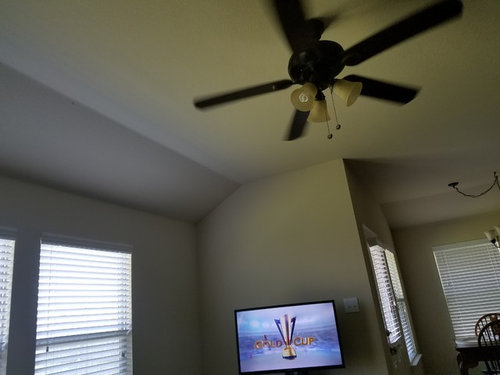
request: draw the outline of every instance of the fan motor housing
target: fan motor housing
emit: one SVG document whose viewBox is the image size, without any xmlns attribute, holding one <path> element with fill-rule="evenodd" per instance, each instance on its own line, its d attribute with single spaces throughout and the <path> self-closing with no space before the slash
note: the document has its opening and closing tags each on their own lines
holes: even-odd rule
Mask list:
<svg viewBox="0 0 500 375">
<path fill-rule="evenodd" d="M 303 84 L 307 82 L 314 83 L 319 90 L 323 90 L 333 83 L 334 79 L 343 69 L 345 65 L 342 62 L 342 54 L 344 50 L 338 43 L 331 41 L 319 41 L 312 46 L 306 49 L 294 53 L 290 58 L 288 68 L 289 74 L 294 83 Z"/>
</svg>

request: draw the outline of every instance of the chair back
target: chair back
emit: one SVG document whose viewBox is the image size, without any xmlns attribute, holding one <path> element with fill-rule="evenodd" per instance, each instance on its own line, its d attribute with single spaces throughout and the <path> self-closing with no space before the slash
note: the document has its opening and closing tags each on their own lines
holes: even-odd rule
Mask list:
<svg viewBox="0 0 500 375">
<path fill-rule="evenodd" d="M 500 313 L 489 313 L 480 317 L 476 323 L 475 328 L 475 335 L 478 336 L 482 328 L 487 324 L 494 321 L 500 321 Z"/>
<path fill-rule="evenodd" d="M 487 371 L 484 372 L 487 374 L 500 374 L 500 321 L 495 320 L 486 324 L 480 331 L 478 337 L 478 343 L 479 347 L 483 347 L 487 353 L 484 361 L 486 365 Z"/>
</svg>

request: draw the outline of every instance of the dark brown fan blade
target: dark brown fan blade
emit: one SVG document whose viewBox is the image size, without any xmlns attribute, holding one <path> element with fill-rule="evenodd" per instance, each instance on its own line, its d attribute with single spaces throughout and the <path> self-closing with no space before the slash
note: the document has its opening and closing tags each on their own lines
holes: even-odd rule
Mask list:
<svg viewBox="0 0 500 375">
<path fill-rule="evenodd" d="M 274 0 L 273 3 L 283 30 L 289 44 L 293 51 L 297 51 L 300 47 L 300 33 L 299 31 L 305 23 L 305 15 L 300 0 Z"/>
<path fill-rule="evenodd" d="M 323 22 L 331 22 L 327 19 L 312 19 L 306 20 L 303 8 L 300 0 L 274 0 L 273 5 L 287 40 L 293 52 L 301 51 L 320 39 L 325 27 Z"/>
<path fill-rule="evenodd" d="M 391 47 L 424 31 L 451 19 L 461 14 L 462 10 L 462 5 L 461 1 L 455 0 L 445 0 L 433 5 L 406 18 L 379 32 L 344 51 L 343 61 L 345 65 L 350 66 L 356 65 L 381 52 Z"/>
<path fill-rule="evenodd" d="M 234 91 L 228 93 L 222 94 L 207 98 L 194 101 L 194 106 L 201 109 L 213 106 L 250 97 L 285 89 L 289 87 L 293 84 L 293 81 L 285 79 L 251 87 Z"/>
<path fill-rule="evenodd" d="M 414 88 L 406 87 L 364 77 L 356 75 L 351 75 L 344 77 L 344 79 L 353 82 L 361 82 L 363 86 L 362 88 L 361 95 L 368 96 L 404 104 L 408 103 L 415 98 L 419 90 Z"/>
<path fill-rule="evenodd" d="M 309 112 L 304 112 L 296 110 L 291 124 L 289 129 L 289 133 L 286 139 L 286 140 L 290 141 L 298 138 L 301 137 L 304 131 L 306 125 Z"/>
</svg>

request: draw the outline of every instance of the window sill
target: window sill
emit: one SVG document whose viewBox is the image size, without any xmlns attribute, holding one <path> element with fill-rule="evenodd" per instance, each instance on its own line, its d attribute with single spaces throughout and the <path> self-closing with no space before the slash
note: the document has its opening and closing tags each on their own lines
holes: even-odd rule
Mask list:
<svg viewBox="0 0 500 375">
<path fill-rule="evenodd" d="M 422 357 L 422 354 L 418 353 L 419 354 L 416 354 L 410 364 L 411 367 L 415 367 L 419 365 Z"/>
</svg>

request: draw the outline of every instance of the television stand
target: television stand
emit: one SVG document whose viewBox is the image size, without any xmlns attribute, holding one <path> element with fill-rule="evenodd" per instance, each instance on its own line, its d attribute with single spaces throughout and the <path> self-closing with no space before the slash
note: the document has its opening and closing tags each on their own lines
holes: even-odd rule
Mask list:
<svg viewBox="0 0 500 375">
<path fill-rule="evenodd" d="M 297 370 L 295 371 L 287 371 L 286 370 L 285 375 L 308 375 L 308 374 L 307 370 Z"/>
</svg>

